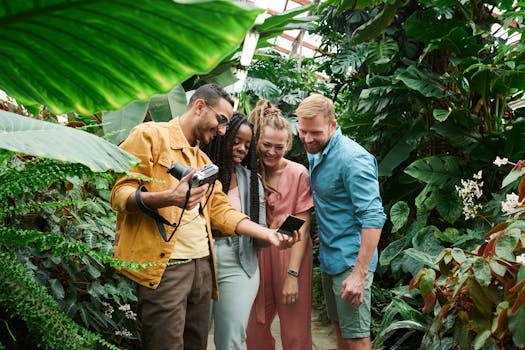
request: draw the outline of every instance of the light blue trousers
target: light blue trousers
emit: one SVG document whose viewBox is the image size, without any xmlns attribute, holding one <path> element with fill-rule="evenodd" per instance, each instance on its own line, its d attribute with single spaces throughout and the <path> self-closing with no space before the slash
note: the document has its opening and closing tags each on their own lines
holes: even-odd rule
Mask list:
<svg viewBox="0 0 525 350">
<path fill-rule="evenodd" d="M 233 238 L 229 239 L 217 239 L 214 244 L 215 248 L 217 267 L 217 273 L 219 288 L 219 301 L 212 301 L 211 310 L 210 327 L 213 322 L 214 330 L 214 342 L 216 350 L 242 350 L 246 337 L 246 329 L 252 305 L 256 297 L 259 286 L 260 273 L 259 275 L 259 268 L 251 278 L 247 275 L 239 263 L 238 252 L 239 246 L 238 239 Z"/>
</svg>

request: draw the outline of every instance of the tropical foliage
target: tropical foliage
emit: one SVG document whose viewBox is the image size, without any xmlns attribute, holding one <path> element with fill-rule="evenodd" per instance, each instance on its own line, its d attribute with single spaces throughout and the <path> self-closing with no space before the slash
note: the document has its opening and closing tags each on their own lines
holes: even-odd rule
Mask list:
<svg viewBox="0 0 525 350">
<path fill-rule="evenodd" d="M 114 349 L 105 339 L 116 341 L 114 332 L 118 327 L 115 321 L 104 315 L 104 303 L 122 305 L 133 301 L 134 293 L 128 282 L 117 276 L 109 266 L 133 266 L 111 259 L 111 241 L 113 237 L 114 215 L 107 203 L 112 175 L 92 173 L 86 166 L 30 157 L 19 157 L 10 152 L 1 151 L 0 178 L 3 184 L 0 193 L 0 220 L 5 224 L 0 228 L 1 284 L 0 301 L 3 319 L 0 341 L 11 349 L 21 349 L 37 345 L 46 348 L 62 348 L 81 349 L 94 347 L 96 343 Z M 32 336 L 25 334 L 19 325 L 22 320 Z M 103 275 L 106 286 L 99 279 Z M 104 337 L 92 331 L 104 333 Z"/>
<path fill-rule="evenodd" d="M 245 8 L 228 1 L 201 1 L 197 0 L 173 1 L 169 0 L 153 1 L 81 1 L 23 2 L 12 0 L 0 4 L 0 42 L 3 49 L 3 68 L 0 73 L 0 88 L 25 106 L 43 105 L 53 113 L 58 114 L 74 111 L 83 114 L 118 109 L 136 100 L 148 100 L 153 94 L 166 93 L 193 75 L 207 73 L 239 46 L 248 30 L 261 10 L 246 4 Z"/>
<path fill-rule="evenodd" d="M 238 106 L 247 114 L 258 99 L 267 98 L 280 107 L 294 124 L 293 111 L 300 100 L 312 92 L 321 92 L 335 99 L 342 131 L 357 140 L 378 157 L 383 200 L 391 218 L 380 243 L 380 266 L 373 292 L 374 348 L 412 348 L 511 349 L 523 347 L 524 291 L 524 267 L 518 263 L 524 251 L 523 211 L 517 207 L 509 213 L 509 196 L 518 191 L 518 202 L 523 200 L 522 164 L 501 182 L 507 172 L 491 164 L 498 155 L 515 161 L 525 158 L 523 104 L 525 81 L 524 44 L 519 40 L 507 41 L 522 34 L 524 3 L 520 1 L 468 1 L 330 0 L 315 8 L 315 31 L 323 39 L 318 57 L 287 59 L 269 50 L 257 52 Z M 238 64 L 237 50 L 259 11 L 222 1 L 184 1 L 103 2 L 97 1 L 43 3 L 4 1 L 0 7 L 0 41 L 4 50 L 4 68 L 0 74 L 0 87 L 40 118 L 53 122 L 45 123 L 0 111 L 0 148 L 8 151 L 0 151 L 0 306 L 0 344 L 8 348 L 137 348 L 138 332 L 134 312 L 135 295 L 131 284 L 116 273 L 113 267 L 141 267 L 110 258 L 115 216 L 107 204 L 114 172 L 124 172 L 135 160 L 93 135 L 57 125 L 53 114 L 70 112 L 75 125 L 118 144 L 134 125 L 146 120 L 170 120 L 185 103 L 185 91 L 207 81 L 228 82 Z M 297 20 L 293 16 L 310 8 L 302 8 L 271 19 L 256 28 L 261 32 L 260 48 L 285 27 L 303 28 L 312 18 Z M 22 107 L 2 102 L 2 109 L 25 113 Z M 299 146 L 292 153 L 298 159 L 304 156 Z M 316 301 L 323 302 L 317 289 Z"/>
<path fill-rule="evenodd" d="M 525 64 L 522 43 L 519 39 L 523 10 L 522 3 L 503 2 L 411 1 L 385 1 L 373 8 L 370 1 L 331 2 L 340 6 L 326 6 L 319 11 L 320 21 L 317 31 L 323 38 L 322 52 L 333 52 L 318 61 L 333 85 L 332 97 L 339 102 L 341 114 L 338 121 L 344 132 L 358 140 L 378 157 L 383 197 L 390 214 L 391 226 L 386 228 L 381 242 L 380 283 L 393 298 L 383 318 L 378 316 L 376 348 L 409 347 L 421 343 L 423 335 L 430 329 L 440 336 L 445 336 L 445 329 L 440 333 L 430 325 L 446 322 L 446 330 L 454 329 L 457 320 L 443 317 L 434 321 L 420 310 L 426 303 L 418 291 L 408 290 L 406 284 L 426 266 L 428 273 L 448 248 L 474 252 L 484 239 L 484 233 L 506 219 L 501 212 L 501 202 L 516 183 L 511 184 L 500 190 L 502 171 L 490 165 L 501 154 L 513 160 L 524 159 L 525 151 L 522 145 L 525 123 L 522 110 L 510 108 L 520 105 L 523 98 Z M 457 188 L 480 169 L 479 180 L 485 184 L 476 200 L 489 203 L 469 212 L 475 216 L 462 217 L 468 210 Z M 432 344 L 440 348 L 473 346 L 475 336 L 461 343 L 457 337 L 450 337 L 447 344 Z M 478 339 L 475 346 L 490 348 L 490 343 Z M 428 293 L 428 280 L 422 279 L 425 286 Z M 507 36 L 514 37 L 514 41 L 506 41 Z M 432 337 L 426 336 L 427 345 Z"/>
<path fill-rule="evenodd" d="M 1 344 L 10 349 L 43 348 L 53 349 L 120 348 L 138 348 L 138 333 L 133 304 L 136 300 L 134 286 L 111 268 L 142 268 L 131 262 L 116 261 L 111 257 L 115 218 L 108 204 L 114 172 L 124 172 L 136 163 L 136 159 L 95 135 L 58 125 L 53 115 L 68 112 L 77 119 L 70 126 L 81 126 L 101 135 L 99 121 L 119 123 L 110 113 L 93 113 L 122 107 L 135 100 L 148 100 L 150 118 L 156 119 L 168 102 L 166 96 L 174 87 L 193 75 L 207 73 L 236 50 L 260 11 L 248 5 L 241 7 L 230 2 L 174 1 L 119 2 L 103 1 L 28 3 L 5 1 L 0 6 L 0 40 L 4 48 L 3 70 L 0 74 L 0 88 L 25 106 L 3 101 L 0 116 L 2 137 L 0 147 L 17 153 L 0 151 L 0 221 L 0 265 Z M 49 123 L 19 116 L 28 113 L 25 108 Z M 109 137 L 116 134 L 124 125 L 117 124 L 107 132 Z M 171 118 L 171 113 L 158 118 Z M 107 174 L 95 173 L 110 170 Z"/>
<path fill-rule="evenodd" d="M 524 219 L 525 209 L 525 175 L 518 184 L 519 194 L 508 195 L 503 207 L 507 217 L 504 221 L 493 227 L 484 236 L 485 242 L 471 250 L 456 248 L 448 248 L 442 251 L 436 262 L 418 272 L 411 282 L 411 288 L 418 288 L 425 301 L 423 312 L 434 313 L 434 319 L 423 340 L 423 347 L 428 348 L 457 346 L 461 349 L 467 349 L 472 345 L 477 349 L 522 348 L 525 344 L 525 338 L 522 331 L 525 326 L 525 223 Z M 525 174 L 523 161 L 513 169 L 510 175 Z"/>
</svg>

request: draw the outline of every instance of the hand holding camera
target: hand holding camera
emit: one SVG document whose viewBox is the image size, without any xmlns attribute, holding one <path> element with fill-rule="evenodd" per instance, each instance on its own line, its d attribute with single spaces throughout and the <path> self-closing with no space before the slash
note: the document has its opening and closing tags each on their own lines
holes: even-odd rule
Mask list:
<svg viewBox="0 0 525 350">
<path fill-rule="evenodd" d="M 218 167 L 213 164 L 206 164 L 203 168 L 193 173 L 193 174 L 189 183 L 192 187 L 199 187 L 207 183 L 211 185 L 214 183 L 218 175 Z M 179 163 L 175 163 L 167 170 L 169 174 L 176 178 L 180 180 L 190 173 L 195 169 L 191 167 L 186 167 Z"/>
<path fill-rule="evenodd" d="M 212 164 L 206 165 L 201 169 L 197 170 L 193 168 L 188 168 L 178 162 L 169 168 L 167 172 L 171 175 L 180 180 L 179 186 L 172 190 L 172 196 L 176 206 L 190 210 L 197 206 L 202 198 L 206 193 L 210 184 L 213 184 L 218 175 L 218 167 Z"/>
</svg>

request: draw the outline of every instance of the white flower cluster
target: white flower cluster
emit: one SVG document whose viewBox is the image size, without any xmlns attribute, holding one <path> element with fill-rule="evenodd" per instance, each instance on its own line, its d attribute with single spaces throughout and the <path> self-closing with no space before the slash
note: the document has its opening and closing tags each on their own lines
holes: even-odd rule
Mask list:
<svg viewBox="0 0 525 350">
<path fill-rule="evenodd" d="M 115 331 L 115 335 L 125 337 L 131 337 L 132 335 L 132 333 L 128 330 L 124 328 L 123 330 L 119 330 Z"/>
<path fill-rule="evenodd" d="M 503 165 L 505 165 L 509 163 L 508 158 L 501 158 L 498 156 L 497 155 L 495 162 L 494 160 L 493 164 L 498 166 L 499 167 Z"/>
<path fill-rule="evenodd" d="M 124 304 L 119 307 L 119 310 L 124 312 L 125 316 L 127 319 L 136 320 L 136 318 L 137 314 L 132 311 L 130 305 L 128 304 Z"/>
<path fill-rule="evenodd" d="M 482 208 L 482 204 L 477 203 L 474 201 L 482 196 L 482 192 L 483 182 L 478 182 L 482 177 L 482 173 L 481 169 L 478 173 L 473 175 L 473 180 L 461 180 L 462 187 L 458 186 L 455 187 L 463 203 L 463 213 L 466 220 L 474 218 L 477 214 Z"/>
<path fill-rule="evenodd" d="M 113 307 L 109 303 L 105 302 L 102 302 L 103 307 L 104 305 L 105 311 L 104 309 L 104 314 L 109 317 L 112 317 L 112 315 L 114 311 Z"/>
<path fill-rule="evenodd" d="M 523 200 L 521 203 L 519 200 L 519 196 L 514 193 L 512 193 L 506 195 L 506 200 L 505 202 L 501 202 L 502 207 L 501 210 L 506 214 L 510 214 L 516 209 L 523 204 Z"/>
<path fill-rule="evenodd" d="M 521 265 L 525 265 L 525 253 L 521 253 L 523 254 L 516 256 L 516 262 L 520 263 Z"/>
</svg>

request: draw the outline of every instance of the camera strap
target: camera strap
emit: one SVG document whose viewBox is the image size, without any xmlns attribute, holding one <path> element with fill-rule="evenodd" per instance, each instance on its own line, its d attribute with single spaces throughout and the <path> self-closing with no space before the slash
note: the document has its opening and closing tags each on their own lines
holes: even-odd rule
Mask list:
<svg viewBox="0 0 525 350">
<path fill-rule="evenodd" d="M 161 236 L 165 242 L 169 242 L 172 238 L 181 221 L 183 215 L 190 196 L 191 185 L 186 193 L 185 202 L 180 216 L 177 224 L 171 223 L 159 213 L 157 209 L 153 209 L 146 206 L 142 199 L 141 192 L 148 192 L 144 185 L 141 185 L 135 193 L 135 198 L 136 202 L 141 210 L 147 215 L 151 217 L 155 220 L 158 230 Z M 169 238 L 167 238 L 166 231 L 164 225 L 167 225 L 175 228 L 171 234 Z"/>
</svg>

